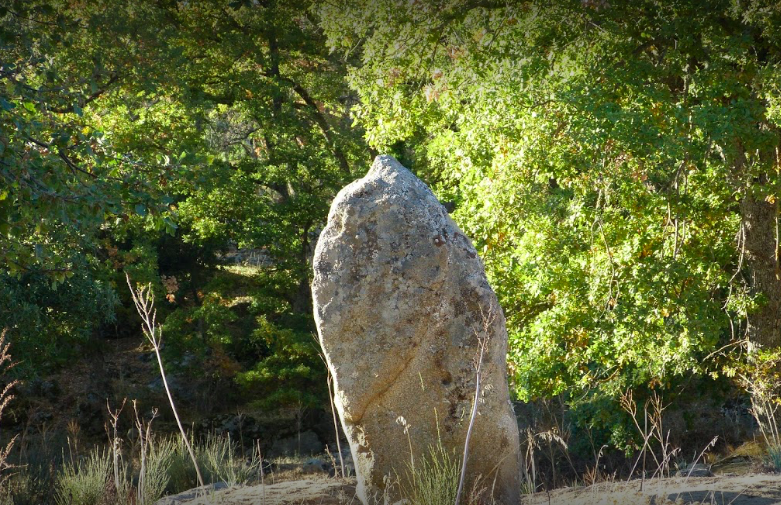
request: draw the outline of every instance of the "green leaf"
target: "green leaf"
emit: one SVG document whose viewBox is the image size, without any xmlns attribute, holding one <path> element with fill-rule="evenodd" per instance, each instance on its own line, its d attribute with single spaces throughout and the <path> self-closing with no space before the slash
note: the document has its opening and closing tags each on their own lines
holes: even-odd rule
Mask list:
<svg viewBox="0 0 781 505">
<path fill-rule="evenodd" d="M 163 221 L 166 233 L 171 236 L 175 236 L 177 228 L 177 225 L 169 218 L 163 218 Z"/>
</svg>

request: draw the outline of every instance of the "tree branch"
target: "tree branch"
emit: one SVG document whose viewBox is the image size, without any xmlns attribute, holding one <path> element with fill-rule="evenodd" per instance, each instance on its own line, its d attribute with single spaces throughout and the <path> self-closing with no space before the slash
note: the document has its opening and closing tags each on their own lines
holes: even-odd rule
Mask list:
<svg viewBox="0 0 781 505">
<path fill-rule="evenodd" d="M 330 145 L 343 173 L 348 176 L 351 174 L 350 166 L 344 153 L 338 146 L 333 136 L 333 131 L 325 116 L 320 110 L 314 100 L 305 88 L 290 78 L 280 75 L 278 78 L 282 81 L 286 82 L 292 86 L 292 88 L 306 104 L 311 112 L 313 113 L 314 119 L 327 141 Z"/>
<path fill-rule="evenodd" d="M 113 74 L 106 83 L 103 88 L 99 89 L 84 99 L 81 105 L 82 107 L 85 105 L 90 103 L 98 98 L 106 92 L 112 84 L 116 83 L 120 78 L 120 74 Z M 53 107 L 49 108 L 50 111 L 56 113 L 69 113 L 74 112 L 74 105 L 72 104 L 65 107 Z"/>
</svg>

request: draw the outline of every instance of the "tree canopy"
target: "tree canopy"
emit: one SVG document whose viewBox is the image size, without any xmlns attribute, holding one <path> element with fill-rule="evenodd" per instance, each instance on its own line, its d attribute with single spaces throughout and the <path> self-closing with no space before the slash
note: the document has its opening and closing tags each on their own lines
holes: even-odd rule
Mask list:
<svg viewBox="0 0 781 505">
<path fill-rule="evenodd" d="M 355 112 L 370 144 L 381 150 L 397 149 L 444 194 L 458 202 L 455 217 L 477 242 L 508 317 L 515 389 L 522 399 L 596 387 L 615 392 L 630 386 L 650 385 L 709 368 L 708 354 L 745 336 L 758 346 L 777 347 L 781 341 L 777 230 L 779 178 L 779 8 L 772 2 L 615 1 L 519 2 L 372 2 L 369 6 L 347 0 L 325 4 L 320 11 L 331 48 L 343 54 L 360 54 L 361 63 L 351 68 L 348 79 L 362 99 Z"/>
<path fill-rule="evenodd" d="M 730 360 L 744 349 L 781 348 L 781 287 L 778 222 L 781 181 L 781 8 L 773 0 L 568 0 L 557 2 L 346 0 L 140 1 L 13 0 L 0 7 L 0 327 L 9 327 L 21 355 L 35 372 L 62 365 L 80 347 L 99 337 L 122 335 L 132 323 L 121 271 L 155 286 L 172 352 L 193 352 L 220 365 L 235 385 L 269 401 L 300 402 L 324 374 L 314 345 L 309 287 L 312 251 L 335 192 L 365 171 L 376 152 L 393 153 L 456 207 L 452 216 L 477 245 L 507 317 L 510 340 L 510 379 L 518 398 L 614 396 L 630 387 L 663 388 L 692 375 L 735 373 Z M 247 275 L 225 271 L 227 251 L 251 249 L 263 265 Z"/>
<path fill-rule="evenodd" d="M 323 374 L 312 338 L 309 256 L 333 195 L 370 159 L 359 130 L 351 127 L 348 111 L 354 97 L 343 80 L 345 62 L 330 54 L 307 2 L 78 2 L 42 1 L 14 3 L 0 10 L 2 78 L 0 156 L 0 265 L 0 297 L 4 303 L 0 326 L 9 326 L 18 340 L 19 355 L 45 367 L 61 361 L 75 342 L 85 343 L 94 335 L 124 334 L 133 317 L 119 305 L 126 296 L 120 271 L 128 271 L 135 280 L 153 283 L 164 304 L 167 330 L 184 346 L 228 346 L 247 386 L 268 357 L 273 359 L 271 375 L 285 369 L 311 375 Z M 271 266 L 256 275 L 251 287 L 250 325 L 233 333 L 224 327 L 237 320 L 221 280 L 213 281 L 216 256 L 233 248 L 252 248 Z"/>
</svg>

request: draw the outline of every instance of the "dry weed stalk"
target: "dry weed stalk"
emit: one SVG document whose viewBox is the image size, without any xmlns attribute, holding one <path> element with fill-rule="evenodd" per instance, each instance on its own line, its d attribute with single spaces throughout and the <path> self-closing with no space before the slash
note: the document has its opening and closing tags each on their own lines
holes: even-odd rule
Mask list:
<svg viewBox="0 0 781 505">
<path fill-rule="evenodd" d="M 654 390 L 652 396 L 644 404 L 643 416 L 644 422 L 641 428 L 637 416 L 637 405 L 633 398 L 632 390 L 627 390 L 620 400 L 621 407 L 631 416 L 636 428 L 643 438 L 643 444 L 639 455 L 630 472 L 630 479 L 641 459 L 643 463 L 640 488 L 642 492 L 646 475 L 646 454 L 650 453 L 656 466 L 651 478 L 653 479 L 657 474 L 661 477 L 668 473 L 671 460 L 681 449 L 678 448 L 671 449 L 669 441 L 670 432 L 664 433 L 663 424 L 663 413 L 667 406 L 663 404 L 662 397 Z M 657 455 L 651 448 L 651 439 L 659 443 L 661 454 Z"/>
<path fill-rule="evenodd" d="M 13 447 L 18 435 L 14 435 L 5 447 L 0 448 L 0 491 L 4 488 L 6 480 L 11 476 L 5 472 L 12 469 L 16 467 L 8 462 L 8 457 Z M 4 375 L 17 364 L 12 361 L 9 353 L 10 343 L 6 341 L 7 327 L 0 332 L 0 375 Z M 18 380 L 12 380 L 0 391 L 0 420 L 4 410 L 15 397 L 11 392 L 11 389 L 18 384 Z"/>
<path fill-rule="evenodd" d="M 327 385 L 329 394 L 329 398 L 333 421 L 335 437 L 339 456 L 341 474 L 343 478 L 347 477 L 344 464 L 341 447 L 340 438 L 339 425 L 338 423 L 334 399 L 336 392 L 333 383 L 334 379 L 326 358 L 322 351 L 317 353 L 324 364 L 327 372 Z M 317 345 L 320 345 L 316 338 Z M 335 463 L 334 466 L 336 468 Z"/>
<path fill-rule="evenodd" d="M 690 466 L 689 470 L 685 478 L 688 479 L 699 461 L 704 455 L 707 451 L 714 447 L 718 440 L 718 435 L 716 435 L 706 446 L 698 455 Z"/>
<path fill-rule="evenodd" d="M 337 448 L 339 459 L 342 479 L 343 478 L 347 477 L 342 452 L 340 440 L 340 436 L 334 400 L 335 391 L 332 386 L 332 375 L 329 367 L 327 367 L 327 381 L 329 392 L 329 397 L 333 420 Z"/>
<path fill-rule="evenodd" d="M 120 478 L 121 442 L 118 431 L 118 424 L 120 415 L 126 403 L 126 398 L 124 398 L 121 405 L 116 410 L 112 410 L 107 398 L 107 409 L 110 418 L 109 422 L 111 426 L 112 431 L 109 435 L 111 446 L 113 469 L 114 484 L 118 494 L 122 488 L 122 483 Z"/>
<path fill-rule="evenodd" d="M 196 471 L 199 487 L 204 487 L 204 481 L 197 462 L 195 454 L 180 420 L 166 377 L 160 351 L 162 336 L 160 329 L 156 324 L 156 310 L 154 306 L 154 295 L 151 289 L 151 283 L 145 286 L 133 288 L 129 275 L 125 274 L 136 309 L 142 320 L 142 331 L 153 347 L 157 360 L 162 381 L 183 441 L 187 449 Z"/>
<path fill-rule="evenodd" d="M 255 439 L 255 448 L 259 465 L 258 464 L 259 479 L 261 486 L 261 504 L 265 504 L 266 500 L 266 488 L 264 480 L 264 474 L 262 452 L 261 453 L 260 440 Z"/>
<path fill-rule="evenodd" d="M 781 435 L 776 417 L 776 413 L 781 404 L 778 400 L 778 392 L 781 387 L 778 371 L 781 364 L 781 356 L 770 353 L 764 355 L 756 354 L 749 357 L 749 366 L 746 372 L 739 374 L 740 383 L 750 395 L 752 405 L 750 411 L 755 420 L 766 443 L 769 447 L 781 447 Z"/>
<path fill-rule="evenodd" d="M 776 414 L 781 404 L 779 397 L 779 391 L 781 391 L 781 352 L 777 349 L 753 349 L 749 346 L 746 367 L 737 375 L 740 384 L 751 397 L 751 407 L 750 412 L 756 421 L 767 448 L 768 461 L 775 471 L 781 470 L 781 434 Z"/>
<path fill-rule="evenodd" d="M 490 337 L 490 330 L 495 320 L 496 316 L 493 307 L 487 317 L 483 312 L 481 306 L 482 334 L 476 327 L 473 331 L 478 341 L 478 355 L 476 359 L 475 370 L 475 390 L 471 413 L 464 444 L 458 488 L 456 494 L 455 505 L 459 505 L 462 495 L 466 474 L 466 470 L 469 454 L 469 446 L 473 428 L 477 413 L 481 390 L 482 368 L 485 353 Z"/>
<path fill-rule="evenodd" d="M 604 449 L 608 447 L 605 443 L 600 448 L 596 455 L 594 467 L 590 469 L 586 468 L 584 475 L 584 481 L 586 485 L 591 485 L 596 484 L 602 480 L 602 476 L 599 471 L 599 462 L 603 454 Z"/>
<path fill-rule="evenodd" d="M 776 419 L 776 413 L 780 404 L 769 395 L 759 394 L 750 390 L 752 406 L 750 411 L 757 422 L 764 439 L 768 446 L 777 446 L 781 445 L 781 437 Z"/>
<path fill-rule="evenodd" d="M 540 441 L 547 442 L 549 448 L 553 447 L 554 442 L 560 445 L 566 451 L 568 448 L 566 441 L 556 433 L 556 428 L 536 433 L 529 428 L 524 430 L 526 442 L 526 449 L 524 453 L 523 484 L 524 490 L 529 493 L 536 492 L 537 486 L 537 470 L 535 454 L 535 449 L 540 449 Z M 599 455 L 597 455 L 597 464 L 598 466 Z M 553 465 L 553 461 L 551 458 L 551 464 Z"/>
<path fill-rule="evenodd" d="M 137 487 L 137 503 L 144 504 L 146 503 L 148 485 L 146 481 L 147 474 L 147 470 L 146 466 L 150 448 L 151 436 L 151 429 L 152 423 L 158 415 L 158 411 L 156 408 L 152 410 L 152 416 L 148 422 L 144 423 L 138 413 L 136 400 L 132 400 L 133 411 L 134 415 L 136 428 L 139 436 L 140 450 L 140 466 Z"/>
</svg>

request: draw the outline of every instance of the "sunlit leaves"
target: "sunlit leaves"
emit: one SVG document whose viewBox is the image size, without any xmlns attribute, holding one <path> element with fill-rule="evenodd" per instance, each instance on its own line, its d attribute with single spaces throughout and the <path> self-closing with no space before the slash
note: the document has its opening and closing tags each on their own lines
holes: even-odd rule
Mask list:
<svg viewBox="0 0 781 505">
<path fill-rule="evenodd" d="M 524 398 L 595 387 L 614 392 L 626 386 L 659 384 L 710 365 L 700 360 L 718 343 L 735 337 L 750 307 L 738 268 L 740 254 L 735 241 L 741 218 L 735 205 L 755 179 L 768 170 L 768 156 L 778 144 L 778 48 L 773 39 L 754 35 L 752 22 L 770 31 L 772 24 L 757 18 L 767 5 L 756 1 L 738 14 L 729 2 L 628 2 L 594 5 L 582 2 L 502 4 L 472 2 L 450 5 L 377 1 L 368 11 L 347 0 L 322 7 L 324 26 L 333 50 L 362 57 L 349 76 L 362 101 L 356 114 L 371 144 L 381 149 L 403 145 L 417 171 L 426 174 L 444 198 L 457 201 L 456 220 L 476 242 L 508 318 L 513 378 L 517 393 Z M 767 182 L 761 198 L 778 193 L 778 183 Z M 744 150 L 749 162 L 736 171 L 736 160 Z"/>
<path fill-rule="evenodd" d="M 41 268 L 52 273 L 54 282 L 60 282 L 62 273 L 73 271 L 76 256 L 90 249 L 92 237 L 102 223 L 113 216 L 141 209 L 157 215 L 165 211 L 151 201 L 157 192 L 156 167 L 126 151 L 119 151 L 112 137 L 105 135 L 104 120 L 108 115 L 105 100 L 120 87 L 123 73 L 129 72 L 125 62 L 114 56 L 123 50 L 116 45 L 116 33 L 109 33 L 121 17 L 126 26 L 145 21 L 115 10 L 100 10 L 105 6 L 94 5 L 95 10 L 73 8 L 65 2 L 16 2 L 0 17 L 0 35 L 12 35 L 1 48 L 2 60 L 0 95 L 2 135 L 0 139 L 0 180 L 8 191 L 0 218 L 0 226 L 8 238 L 0 248 L 0 261 L 14 276 L 25 270 Z M 113 15 L 114 22 L 106 22 Z"/>
</svg>

